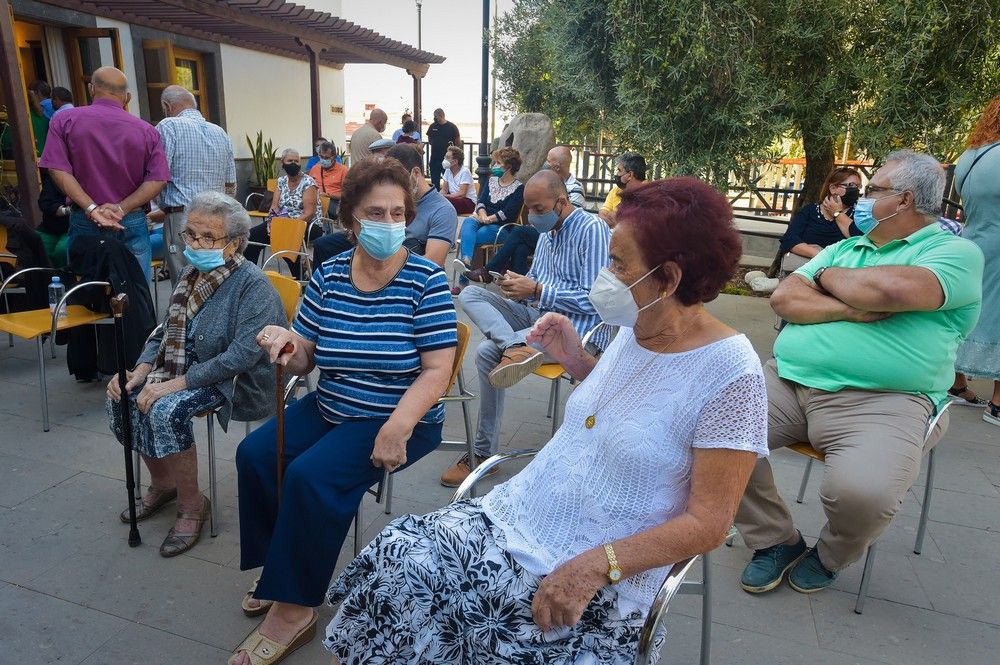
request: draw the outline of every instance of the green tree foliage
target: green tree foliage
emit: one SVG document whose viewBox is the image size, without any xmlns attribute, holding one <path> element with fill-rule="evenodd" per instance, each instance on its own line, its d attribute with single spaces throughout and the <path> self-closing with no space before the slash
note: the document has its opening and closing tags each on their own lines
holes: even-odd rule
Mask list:
<svg viewBox="0 0 1000 665">
<path fill-rule="evenodd" d="M 873 4 L 842 0 L 516 0 L 514 8 L 499 21 L 494 43 L 497 73 L 507 103 L 518 111 L 542 111 L 552 116 L 563 141 L 606 132 L 620 148 L 636 149 L 678 173 L 695 173 L 723 183 L 731 171 L 745 171 L 767 157 L 781 136 L 800 137 L 808 160 L 803 200 L 813 200 L 834 162 L 835 140 L 850 127 L 855 147 L 876 159 L 892 147 L 911 146 L 950 160 L 960 153 L 970 126 L 985 103 L 1000 90 L 1000 0 L 894 0 Z"/>
</svg>

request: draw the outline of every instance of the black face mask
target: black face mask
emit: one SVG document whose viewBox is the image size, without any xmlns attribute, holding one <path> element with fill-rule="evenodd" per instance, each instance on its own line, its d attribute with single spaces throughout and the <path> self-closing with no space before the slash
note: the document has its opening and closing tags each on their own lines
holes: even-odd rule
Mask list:
<svg viewBox="0 0 1000 665">
<path fill-rule="evenodd" d="M 283 169 L 288 176 L 293 178 L 299 174 L 301 168 L 300 164 L 294 163 L 283 163 L 282 166 Z"/>
<path fill-rule="evenodd" d="M 625 188 L 625 183 L 624 183 L 619 175 L 615 174 L 613 178 L 613 181 L 616 187 L 623 189 Z"/>
<path fill-rule="evenodd" d="M 847 208 L 853 207 L 857 202 L 860 196 L 860 191 L 858 187 L 847 187 L 845 193 L 840 197 L 843 205 Z"/>
</svg>

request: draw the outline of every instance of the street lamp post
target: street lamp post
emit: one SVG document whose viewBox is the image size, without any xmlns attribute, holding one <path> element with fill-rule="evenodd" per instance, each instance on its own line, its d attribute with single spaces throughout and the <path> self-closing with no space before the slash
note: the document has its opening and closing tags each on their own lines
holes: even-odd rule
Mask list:
<svg viewBox="0 0 1000 665">
<path fill-rule="evenodd" d="M 482 21 L 483 25 L 482 42 L 481 106 L 481 139 L 479 149 L 479 154 L 476 159 L 478 165 L 477 170 L 481 190 L 488 186 L 490 156 L 489 158 L 488 131 L 489 92 L 489 56 L 490 0 L 483 0 L 482 11 Z"/>
</svg>

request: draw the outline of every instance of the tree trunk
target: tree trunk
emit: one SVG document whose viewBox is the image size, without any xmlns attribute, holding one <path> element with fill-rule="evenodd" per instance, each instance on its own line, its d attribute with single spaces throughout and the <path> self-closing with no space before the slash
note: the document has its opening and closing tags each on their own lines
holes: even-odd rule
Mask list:
<svg viewBox="0 0 1000 665">
<path fill-rule="evenodd" d="M 801 132 L 806 159 L 804 186 L 795 203 L 793 214 L 803 205 L 809 203 L 818 203 L 822 185 L 826 178 L 833 169 L 835 162 L 834 147 L 832 139 L 820 136 L 809 127 L 803 125 Z"/>
</svg>

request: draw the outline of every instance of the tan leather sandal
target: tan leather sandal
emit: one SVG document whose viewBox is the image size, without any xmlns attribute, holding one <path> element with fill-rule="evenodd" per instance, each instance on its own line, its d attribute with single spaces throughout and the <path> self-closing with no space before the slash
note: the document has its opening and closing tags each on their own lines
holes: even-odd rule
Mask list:
<svg viewBox="0 0 1000 665">
<path fill-rule="evenodd" d="M 166 490 L 160 490 L 151 487 L 149 491 L 155 496 L 153 503 L 148 505 L 143 501 L 142 497 L 136 498 L 136 522 L 142 521 L 151 517 L 157 513 L 170 502 L 176 499 L 177 495 L 177 488 Z M 127 508 L 120 513 L 120 520 L 124 523 L 129 523 L 129 512 Z"/>
<path fill-rule="evenodd" d="M 260 634 L 259 625 L 237 646 L 228 662 L 229 665 L 233 664 L 241 651 L 248 654 L 250 661 L 250 665 L 275 665 L 300 647 L 310 642 L 315 637 L 318 614 L 313 610 L 312 618 L 309 623 L 300 630 L 288 645 L 282 645 Z"/>
<path fill-rule="evenodd" d="M 209 499 L 204 497 L 204 507 L 202 511 L 191 513 L 177 512 L 176 519 L 192 520 L 197 522 L 197 530 L 190 534 L 177 534 L 172 526 L 159 549 L 160 555 L 167 558 L 176 556 L 191 549 L 200 539 L 201 532 L 205 522 L 211 520 L 211 505 Z"/>
<path fill-rule="evenodd" d="M 253 582 L 245 594 L 242 601 L 241 605 L 243 613 L 248 617 L 256 617 L 266 613 L 273 603 L 273 600 L 263 600 L 254 598 L 254 594 L 261 578 L 257 577 Z M 248 603 L 252 600 L 257 600 L 259 606 L 253 607 Z"/>
</svg>

